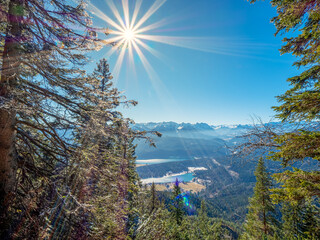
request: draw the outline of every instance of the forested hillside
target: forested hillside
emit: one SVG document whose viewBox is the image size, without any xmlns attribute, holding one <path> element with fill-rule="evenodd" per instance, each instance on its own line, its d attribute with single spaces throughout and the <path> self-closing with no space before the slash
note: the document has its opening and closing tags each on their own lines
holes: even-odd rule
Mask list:
<svg viewBox="0 0 320 240">
<path fill-rule="evenodd" d="M 119 76 L 120 67 L 126 50 L 130 59 L 137 62 L 145 68 L 150 79 L 154 70 L 137 45 L 153 53 L 157 52 L 140 40 L 161 41 L 149 35 L 140 35 L 140 39 L 136 35 L 149 29 L 155 29 L 163 21 L 141 28 L 144 22 L 166 2 L 155 0 L 142 18 L 138 13 L 143 1 L 136 1 L 134 10 L 130 19 L 128 1 L 122 0 L 124 22 L 118 12 L 113 12 L 119 24 L 86 0 L 69 1 L 65 0 L 0 0 L 0 71 L 0 239 L 119 239 L 154 240 L 189 239 L 320 239 L 320 210 L 319 133 L 320 19 L 320 2 L 316 0 L 270 0 L 277 13 L 272 20 L 277 30 L 276 34 L 287 34 L 280 54 L 290 53 L 299 59 L 293 64 L 301 71 L 298 75 L 288 79 L 290 86 L 288 91 L 277 97 L 280 106 L 275 106 L 276 116 L 283 124 L 238 125 L 233 127 L 208 125 L 203 123 L 193 124 L 136 124 L 122 113 L 129 107 L 135 107 L 138 103 L 134 100 L 127 100 L 122 90 L 116 87 L 117 79 L 113 79 L 109 59 L 99 57 L 96 51 L 106 47 L 120 55 L 114 66 L 115 78 Z M 158 190 L 155 183 L 143 184 L 145 179 L 163 177 L 168 171 L 172 174 L 191 173 L 193 183 L 201 186 L 200 190 L 191 192 L 183 190 L 184 183 L 177 178 L 166 185 L 165 191 Z M 183 158 L 181 161 L 150 165 L 141 164 L 137 167 L 137 154 L 141 159 L 164 158 Z M 93 22 L 92 12 L 120 31 L 97 27 Z M 170 43 L 175 38 L 166 36 L 161 39 Z M 114 11 L 114 0 L 107 4 Z"/>
</svg>

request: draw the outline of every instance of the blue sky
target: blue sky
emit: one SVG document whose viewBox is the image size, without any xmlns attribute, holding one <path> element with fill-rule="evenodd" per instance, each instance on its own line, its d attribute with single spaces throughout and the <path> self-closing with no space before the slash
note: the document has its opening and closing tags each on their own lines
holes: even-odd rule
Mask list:
<svg viewBox="0 0 320 240">
<path fill-rule="evenodd" d="M 275 97 L 285 91 L 288 87 L 286 80 L 298 72 L 292 65 L 294 58 L 289 55 L 280 56 L 278 49 L 282 46 L 281 37 L 274 37 L 275 27 L 269 20 L 276 14 L 268 2 L 259 2 L 253 5 L 244 0 L 168 0 L 144 23 L 143 27 L 165 18 L 166 24 L 147 33 L 151 35 L 180 36 L 186 38 L 179 38 L 175 45 L 183 45 L 180 47 L 144 40 L 145 44 L 161 53 L 161 58 L 156 57 L 144 49 L 142 51 L 155 72 L 148 75 L 138 54 L 134 52 L 134 69 L 126 53 L 115 84 L 129 99 L 133 99 L 139 102 L 138 106 L 128 109 L 122 109 L 125 116 L 131 118 L 137 122 L 156 122 L 165 121 L 188 122 L 204 122 L 216 125 L 221 124 L 250 123 L 252 115 L 260 117 L 266 122 L 275 114 L 270 107 L 277 104 Z M 116 20 L 105 1 L 93 0 L 95 6 L 112 19 Z M 111 47 L 107 46 L 101 50 L 92 54 L 92 60 L 97 61 L 106 55 Z M 138 18 L 142 16 L 154 2 L 154 0 L 143 0 Z M 121 51 L 117 50 L 108 60 L 113 70 Z M 94 15 L 93 22 L 94 26 L 105 27 L 112 27 Z M 121 0 L 114 0 L 122 16 Z M 131 15 L 134 7 L 134 0 L 129 0 Z"/>
</svg>

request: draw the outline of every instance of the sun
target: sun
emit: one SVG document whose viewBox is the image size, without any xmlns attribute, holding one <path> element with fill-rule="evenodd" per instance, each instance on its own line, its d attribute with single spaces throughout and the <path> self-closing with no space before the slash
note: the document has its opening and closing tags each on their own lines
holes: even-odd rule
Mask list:
<svg viewBox="0 0 320 240">
<path fill-rule="evenodd" d="M 129 0 L 116 0 L 116 4 L 114 0 L 106 0 L 106 3 L 113 14 L 107 15 L 90 2 L 88 4 L 88 10 L 101 19 L 108 25 L 101 31 L 107 34 L 107 39 L 102 41 L 106 46 L 110 47 L 105 56 L 109 58 L 115 53 L 117 54 L 116 61 L 112 70 L 114 79 L 118 79 L 125 58 L 129 59 L 128 63 L 131 64 L 133 70 L 135 71 L 135 59 L 139 59 L 139 63 L 142 63 L 143 67 L 148 75 L 151 82 L 160 82 L 161 80 L 147 57 L 144 52 L 146 52 L 162 60 L 164 59 L 164 54 L 151 47 L 150 42 L 154 42 L 174 46 L 209 52 L 199 43 L 200 38 L 195 39 L 194 37 L 155 35 L 151 30 L 156 30 L 168 24 L 168 18 L 161 18 L 154 22 L 146 24 L 158 10 L 163 5 L 168 1 L 166 0 L 152 0 L 153 4 L 143 13 L 140 13 L 142 8 L 142 4 L 144 0 L 140 0 L 130 1 L 134 4 L 129 4 Z M 220 49 L 214 49 L 214 52 L 221 53 Z"/>
<path fill-rule="evenodd" d="M 90 3 L 88 5 L 91 12 L 103 20 L 108 24 L 106 31 L 108 38 L 102 42 L 104 42 L 106 46 L 113 46 L 106 54 L 107 58 L 117 52 L 118 54 L 113 70 L 114 77 L 116 80 L 120 72 L 123 61 L 125 57 L 129 57 L 129 62 L 134 65 L 134 54 L 138 55 L 147 73 L 152 80 L 155 77 L 156 73 L 143 52 L 143 50 L 147 51 L 157 57 L 162 55 L 148 45 L 148 41 L 162 42 L 168 44 L 164 38 L 164 40 L 159 36 L 146 34 L 148 31 L 159 28 L 160 26 L 165 25 L 166 21 L 162 19 L 146 26 L 145 23 L 167 0 L 154 0 L 154 2 L 146 12 L 141 16 L 138 15 L 141 8 L 143 0 L 136 0 L 133 8 L 130 11 L 129 0 L 121 0 L 122 6 L 122 11 L 119 11 L 114 1 L 115 0 L 108 0 L 106 2 L 114 16 L 114 20 L 99 9 Z"/>
<path fill-rule="evenodd" d="M 156 72 L 145 54 L 148 53 L 162 60 L 165 58 L 164 54 L 151 47 L 151 42 L 200 51 L 210 53 L 222 55 L 244 57 L 252 57 L 238 48 L 247 44 L 251 47 L 252 43 L 240 42 L 234 42 L 234 40 L 222 37 L 205 37 L 185 36 L 159 35 L 155 33 L 160 31 L 154 31 L 166 25 L 170 22 L 168 17 L 159 19 L 155 22 L 147 24 L 148 20 L 157 12 L 159 8 L 167 2 L 167 0 L 136 0 L 132 1 L 126 0 L 111 0 L 104 0 L 113 14 L 107 15 L 89 1 L 88 4 L 88 10 L 102 20 L 107 24 L 106 28 L 101 28 L 101 32 L 106 33 L 107 39 L 101 40 L 106 46 L 111 47 L 106 54 L 106 58 L 110 58 L 115 52 L 117 55 L 117 59 L 112 71 L 114 79 L 118 79 L 123 61 L 127 57 L 129 64 L 133 65 L 132 69 L 135 70 L 135 59 L 139 59 L 151 80 L 159 78 Z M 142 7 L 144 1 L 154 3 L 143 13 L 141 13 Z M 161 32 L 165 32 L 166 29 L 161 29 Z M 169 33 L 173 28 L 169 28 Z"/>
<path fill-rule="evenodd" d="M 129 29 L 125 29 L 123 32 L 123 38 L 128 42 L 134 41 L 136 38 L 136 34 L 132 29 L 128 28 Z"/>
</svg>

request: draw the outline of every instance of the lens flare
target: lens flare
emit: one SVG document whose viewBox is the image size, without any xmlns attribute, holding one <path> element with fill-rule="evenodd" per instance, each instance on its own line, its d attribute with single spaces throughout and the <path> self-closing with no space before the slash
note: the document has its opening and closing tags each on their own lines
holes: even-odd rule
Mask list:
<svg viewBox="0 0 320 240">
<path fill-rule="evenodd" d="M 126 53 L 128 53 L 129 60 L 134 66 L 133 55 L 137 54 L 143 65 L 155 88 L 162 84 L 157 83 L 159 79 L 155 71 L 149 62 L 142 50 L 143 49 L 157 57 L 161 55 L 145 43 L 146 40 L 141 37 L 144 34 L 149 31 L 162 26 L 166 23 L 165 19 L 146 26 L 144 24 L 167 0 L 155 0 L 149 9 L 140 17 L 139 14 L 143 0 L 136 0 L 131 12 L 130 8 L 128 0 L 121 0 L 123 17 L 122 17 L 113 0 L 108 0 L 106 3 L 114 15 L 114 19 L 112 19 L 91 3 L 88 4 L 88 10 L 107 23 L 109 28 L 106 32 L 109 38 L 104 41 L 106 45 L 112 44 L 113 48 L 107 54 L 108 57 L 117 52 L 116 49 L 120 49 L 120 53 L 113 71 L 114 79 L 117 79 Z M 129 15 L 132 12 L 132 16 Z"/>
<path fill-rule="evenodd" d="M 58 48 L 63 49 L 64 47 L 64 43 L 60 41 L 55 41 L 55 44 Z"/>
<path fill-rule="evenodd" d="M 135 69 L 135 63 L 132 58 L 134 54 L 138 55 L 156 90 L 161 84 L 160 79 L 149 62 L 145 54 L 145 51 L 158 58 L 162 55 L 149 46 L 148 43 L 152 42 L 199 51 L 220 55 L 241 57 L 275 61 L 272 59 L 257 55 L 257 49 L 269 47 L 263 43 L 253 44 L 245 39 L 239 39 L 220 37 L 200 37 L 170 36 L 150 34 L 150 31 L 158 29 L 169 23 L 169 18 L 163 18 L 147 25 L 147 21 L 165 4 L 167 0 L 153 0 L 153 4 L 146 10 L 144 14 L 140 14 L 142 7 L 143 0 L 137 0 L 129 7 L 129 0 L 121 0 L 121 5 L 122 11 L 119 10 L 113 0 L 104 0 L 113 14 L 113 18 L 105 13 L 90 2 L 88 4 L 88 10 L 109 25 L 106 32 L 109 38 L 103 41 L 107 45 L 112 44 L 114 49 L 107 52 L 107 57 L 120 52 L 117 63 L 120 66 L 114 66 L 113 74 L 115 79 L 118 77 L 125 55 L 129 60 Z M 125 48 L 125 50 L 116 51 L 121 48 Z"/>
</svg>

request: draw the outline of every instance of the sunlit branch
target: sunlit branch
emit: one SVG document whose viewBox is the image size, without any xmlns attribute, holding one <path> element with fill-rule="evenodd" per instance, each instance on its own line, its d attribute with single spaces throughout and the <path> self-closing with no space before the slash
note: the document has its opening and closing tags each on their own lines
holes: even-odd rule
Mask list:
<svg viewBox="0 0 320 240">
<path fill-rule="evenodd" d="M 123 37 L 122 36 L 119 36 L 115 37 L 104 40 L 103 41 L 104 44 L 109 44 L 117 42 L 123 39 Z"/>
<path fill-rule="evenodd" d="M 107 57 L 110 57 L 119 47 L 120 46 L 126 41 L 123 39 L 119 42 L 109 50 L 106 54 Z"/>
</svg>

